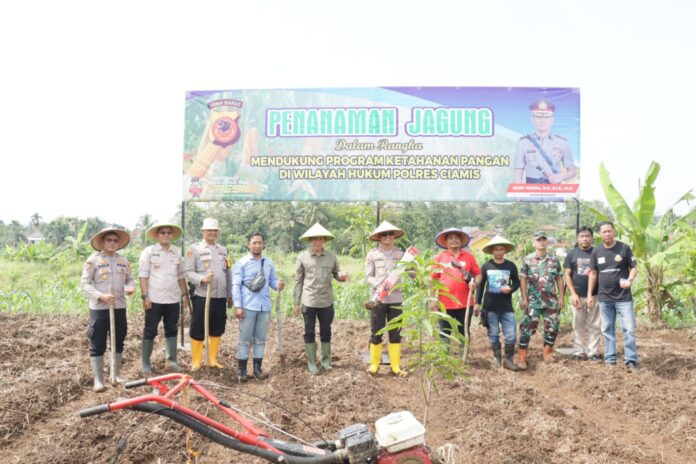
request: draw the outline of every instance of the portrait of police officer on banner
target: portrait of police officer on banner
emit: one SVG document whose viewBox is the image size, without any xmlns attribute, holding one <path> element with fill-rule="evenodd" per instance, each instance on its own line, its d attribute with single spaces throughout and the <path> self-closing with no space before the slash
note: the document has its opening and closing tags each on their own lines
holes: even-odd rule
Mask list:
<svg viewBox="0 0 696 464">
<path fill-rule="evenodd" d="M 517 143 L 514 164 L 514 183 L 541 184 L 559 184 L 573 179 L 576 175 L 576 168 L 568 141 L 563 137 L 552 133 L 551 129 L 554 123 L 555 105 L 551 100 L 542 98 L 532 102 L 529 107 L 532 115 L 531 120 L 534 127 L 534 132 L 521 137 Z"/>
</svg>

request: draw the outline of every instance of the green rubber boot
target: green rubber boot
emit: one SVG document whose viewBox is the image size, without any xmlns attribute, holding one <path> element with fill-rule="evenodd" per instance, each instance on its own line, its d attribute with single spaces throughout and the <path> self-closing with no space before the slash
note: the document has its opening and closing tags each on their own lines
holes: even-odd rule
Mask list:
<svg viewBox="0 0 696 464">
<path fill-rule="evenodd" d="M 305 343 L 305 352 L 307 357 L 308 369 L 311 374 L 315 374 L 319 373 L 319 369 L 316 362 L 317 347 L 316 343 Z"/>
<path fill-rule="evenodd" d="M 151 357 L 153 349 L 154 340 L 150 340 L 142 339 L 142 367 L 141 371 L 145 374 L 152 374 Z"/>
<path fill-rule="evenodd" d="M 321 352 L 322 356 L 321 361 L 322 368 L 326 370 L 332 369 L 331 362 L 331 346 L 330 342 L 321 342 Z"/>
<path fill-rule="evenodd" d="M 176 372 L 180 371 L 180 367 L 177 362 L 177 337 L 168 337 L 170 338 L 165 338 L 166 362 L 168 369 Z"/>
</svg>

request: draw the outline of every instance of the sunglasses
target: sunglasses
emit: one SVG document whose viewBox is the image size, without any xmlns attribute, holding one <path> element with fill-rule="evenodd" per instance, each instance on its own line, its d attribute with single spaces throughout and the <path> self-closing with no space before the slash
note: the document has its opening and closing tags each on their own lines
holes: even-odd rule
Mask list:
<svg viewBox="0 0 696 464">
<path fill-rule="evenodd" d="M 384 237 L 393 236 L 396 234 L 393 232 L 384 232 L 380 234 L 380 237 Z"/>
<path fill-rule="evenodd" d="M 119 239 L 117 238 L 105 238 L 104 241 L 106 243 L 118 243 L 119 241 Z"/>
</svg>

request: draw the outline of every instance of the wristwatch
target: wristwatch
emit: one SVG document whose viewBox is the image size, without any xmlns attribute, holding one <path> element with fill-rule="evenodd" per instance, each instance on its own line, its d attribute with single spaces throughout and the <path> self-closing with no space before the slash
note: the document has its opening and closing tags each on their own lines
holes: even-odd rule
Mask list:
<svg viewBox="0 0 696 464">
<path fill-rule="evenodd" d="M 147 298 L 148 298 L 148 294 L 142 294 L 141 297 L 143 301 Z"/>
</svg>

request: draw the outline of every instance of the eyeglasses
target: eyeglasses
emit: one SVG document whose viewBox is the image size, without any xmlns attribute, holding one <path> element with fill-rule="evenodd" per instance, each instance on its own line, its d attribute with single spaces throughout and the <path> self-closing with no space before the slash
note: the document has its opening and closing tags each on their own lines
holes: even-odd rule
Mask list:
<svg viewBox="0 0 696 464">
<path fill-rule="evenodd" d="M 119 239 L 117 238 L 105 238 L 104 241 L 106 243 L 118 243 L 119 241 Z"/>
<path fill-rule="evenodd" d="M 173 232 L 169 230 L 165 230 L 163 231 L 158 231 L 159 234 L 164 235 L 173 235 Z"/>
<path fill-rule="evenodd" d="M 380 234 L 380 237 L 384 237 L 393 236 L 396 234 L 393 232 L 384 232 Z"/>
</svg>

